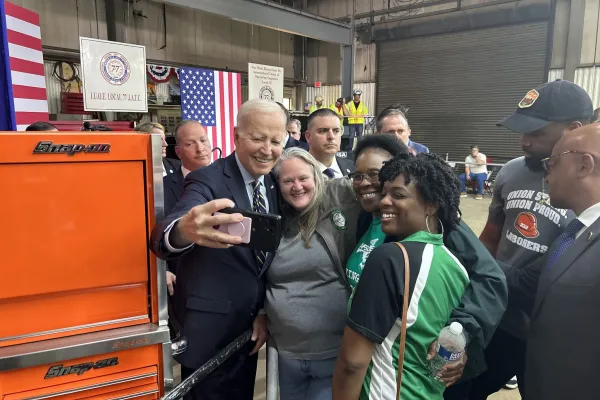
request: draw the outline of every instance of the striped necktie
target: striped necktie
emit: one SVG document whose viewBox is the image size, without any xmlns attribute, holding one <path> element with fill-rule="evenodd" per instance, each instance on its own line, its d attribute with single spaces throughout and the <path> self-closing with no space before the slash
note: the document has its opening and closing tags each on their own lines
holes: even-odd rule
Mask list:
<svg viewBox="0 0 600 400">
<path fill-rule="evenodd" d="M 576 219 L 571 221 L 565 230 L 559 238 L 556 246 L 554 250 L 548 259 L 545 269 L 548 270 L 574 243 L 576 239 L 576 234 L 585 226 L 582 222 Z"/>
<path fill-rule="evenodd" d="M 260 181 L 257 180 L 251 183 L 253 189 L 253 210 L 254 212 L 266 214 L 267 213 L 266 204 L 264 197 L 260 189 L 261 185 Z M 264 264 L 266 257 L 266 253 L 262 251 L 256 251 L 256 256 L 261 266 Z"/>
</svg>

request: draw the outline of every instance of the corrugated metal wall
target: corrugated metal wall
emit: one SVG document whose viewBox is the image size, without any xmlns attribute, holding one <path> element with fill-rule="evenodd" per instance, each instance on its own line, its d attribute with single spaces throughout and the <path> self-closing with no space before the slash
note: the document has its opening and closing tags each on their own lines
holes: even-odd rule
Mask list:
<svg viewBox="0 0 600 400">
<path fill-rule="evenodd" d="M 575 83 L 577 84 L 586 90 L 592 99 L 595 108 L 600 107 L 600 67 L 594 66 L 593 67 L 577 68 L 575 72 Z M 564 69 L 550 69 L 548 81 L 552 81 L 558 79 L 563 79 Z"/>
<path fill-rule="evenodd" d="M 517 103 L 527 91 L 543 82 L 546 53 L 547 22 L 542 22 L 423 37 L 379 44 L 377 95 L 377 111 L 398 102 L 409 107 L 408 117 L 415 141 L 429 146 L 432 152 L 443 155 L 448 153 L 452 160 L 463 160 L 472 144 L 478 144 L 486 155 L 498 161 L 505 161 L 521 154 L 518 136 L 495 126 L 497 121 L 514 111 Z"/>
<path fill-rule="evenodd" d="M 325 102 L 328 106 L 340 97 L 341 97 L 341 85 L 327 85 L 320 88 L 307 87 L 306 97 L 306 101 L 313 103 L 315 96 L 319 95 L 323 96 Z M 376 83 L 356 83 L 353 88 L 362 90 L 362 101 L 364 101 L 371 115 L 375 114 L 376 106 L 375 101 L 376 87 Z"/>
</svg>

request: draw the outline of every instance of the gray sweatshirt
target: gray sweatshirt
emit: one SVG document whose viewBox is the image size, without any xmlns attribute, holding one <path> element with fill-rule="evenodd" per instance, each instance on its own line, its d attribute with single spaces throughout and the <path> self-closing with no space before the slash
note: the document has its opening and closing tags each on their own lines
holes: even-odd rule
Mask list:
<svg viewBox="0 0 600 400">
<path fill-rule="evenodd" d="M 301 237 L 283 237 L 274 259 L 267 272 L 267 288 L 265 306 L 269 331 L 277 346 L 280 355 L 285 358 L 304 360 L 319 360 L 337 357 L 346 321 L 347 302 L 350 294 L 349 287 L 336 269 L 334 260 L 320 234 L 316 232 L 311 239 L 310 248 L 306 248 Z"/>
</svg>

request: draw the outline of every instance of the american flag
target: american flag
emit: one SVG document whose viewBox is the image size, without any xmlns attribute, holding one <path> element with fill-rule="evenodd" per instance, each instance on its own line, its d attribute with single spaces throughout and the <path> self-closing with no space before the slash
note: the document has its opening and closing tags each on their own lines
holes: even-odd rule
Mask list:
<svg viewBox="0 0 600 400">
<path fill-rule="evenodd" d="M 10 72 L 10 81 L 6 82 L 7 94 L 9 101 L 7 114 L 10 124 L 4 123 L 14 130 L 23 131 L 30 124 L 37 121 L 48 121 L 48 111 L 40 26 L 39 15 L 29 10 L 1 0 L 0 11 L 3 24 L 5 28 L 2 33 L 3 37 L 4 54 L 8 53 L 8 57 L 4 57 L 5 68 Z"/>
<path fill-rule="evenodd" d="M 239 73 L 235 73 L 196 68 L 181 67 L 179 71 L 181 97 L 182 119 L 186 120 L 191 119 L 199 121 L 206 129 L 213 148 L 217 147 L 221 149 L 223 158 L 234 151 L 234 130 L 237 113 L 241 104 L 241 77 Z M 218 152 L 213 152 L 213 162 L 218 156 Z"/>
</svg>

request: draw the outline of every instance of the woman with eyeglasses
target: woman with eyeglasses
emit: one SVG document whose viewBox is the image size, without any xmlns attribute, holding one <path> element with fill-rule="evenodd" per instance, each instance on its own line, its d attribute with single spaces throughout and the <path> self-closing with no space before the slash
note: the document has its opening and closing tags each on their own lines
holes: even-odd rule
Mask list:
<svg viewBox="0 0 600 400">
<path fill-rule="evenodd" d="M 381 216 L 379 205 L 381 198 L 381 186 L 379 180 L 379 173 L 385 162 L 402 154 L 408 153 L 408 147 L 393 137 L 381 135 L 369 135 L 359 140 L 354 150 L 355 162 L 355 172 L 349 175 L 356 198 L 363 211 L 372 215 L 372 219 L 366 231 L 360 237 L 357 245 L 346 264 L 346 272 L 349 283 L 354 290 L 358 282 L 366 261 L 371 251 L 383 243 L 386 235 L 381 228 Z"/>
<path fill-rule="evenodd" d="M 459 219 L 456 229 L 443 235 L 444 243 L 463 264 L 472 280 L 459 306 L 454 310 L 451 320 L 462 324 L 470 338 L 467 352 L 470 362 L 465 368 L 466 359 L 446 367 L 441 372 L 441 380 L 449 386 L 462 377 L 467 379 L 484 371 L 485 364 L 483 351 L 500 321 L 506 307 L 508 294 L 504 275 L 487 250 L 465 223 Z M 409 153 L 405 144 L 393 136 L 377 134 L 364 137 L 359 140 L 354 151 L 355 159 L 355 173 L 350 176 L 355 197 L 363 210 L 357 217 L 357 232 L 358 244 L 346 262 L 346 271 L 348 283 L 355 289 L 371 252 L 386 241 L 392 240 L 382 231 L 380 206 L 382 186 L 379 177 L 379 172 L 385 163 L 400 155 Z M 452 388 L 451 392 L 456 392 L 456 398 L 463 397 L 462 388 Z"/>
<path fill-rule="evenodd" d="M 334 375 L 333 386 L 333 400 L 357 399 L 392 400 L 396 399 L 397 385 L 396 375 L 399 362 L 398 348 L 401 338 L 403 298 L 409 296 L 405 351 L 402 378 L 401 398 L 411 400 L 442 400 L 445 385 L 433 379 L 428 370 L 427 352 L 429 347 L 450 318 L 452 310 L 458 306 L 469 281 L 468 274 L 463 266 L 443 244 L 443 234 L 454 230 L 459 220 L 458 208 L 460 200 L 458 180 L 449 165 L 436 155 L 422 154 L 415 156 L 404 154 L 384 164 L 379 174 L 382 186 L 380 208 L 383 232 L 404 244 L 410 272 L 410 293 L 405 293 L 405 259 L 402 250 L 393 243 L 384 244 L 371 253 L 362 276 L 351 300 L 351 307 Z"/>
</svg>

